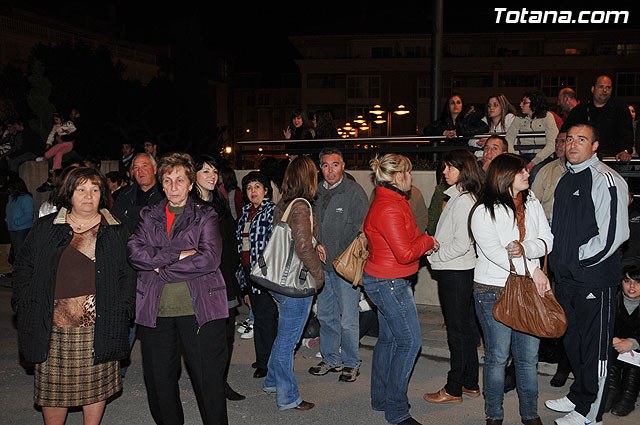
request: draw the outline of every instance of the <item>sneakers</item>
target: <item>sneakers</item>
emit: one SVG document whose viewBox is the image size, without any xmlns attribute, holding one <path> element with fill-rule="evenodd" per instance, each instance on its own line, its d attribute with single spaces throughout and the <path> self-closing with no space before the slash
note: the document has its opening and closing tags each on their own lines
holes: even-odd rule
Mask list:
<svg viewBox="0 0 640 425">
<path fill-rule="evenodd" d="M 317 376 L 321 376 L 325 375 L 330 372 L 340 372 L 344 369 L 342 365 L 333 367 L 324 361 L 322 361 L 316 366 L 314 366 L 309 369 L 309 373 Z"/>
<path fill-rule="evenodd" d="M 352 382 L 356 381 L 357 375 L 358 377 L 360 373 L 359 371 L 359 367 L 344 367 L 339 379 L 340 382 Z"/>
<path fill-rule="evenodd" d="M 551 400 L 547 400 L 544 405 L 551 410 L 564 413 L 568 413 L 573 411 L 576 405 L 573 403 L 566 396 L 559 399 Z M 585 424 L 580 424 L 583 425 Z"/>
<path fill-rule="evenodd" d="M 319 337 L 315 337 L 317 338 L 303 338 L 302 341 L 302 345 L 307 348 L 312 348 L 318 345 L 319 343 Z"/>
<path fill-rule="evenodd" d="M 246 329 L 249 328 L 253 328 L 253 323 L 247 318 L 238 326 L 237 331 L 239 333 L 245 333 Z"/>
<path fill-rule="evenodd" d="M 252 339 L 254 336 L 254 332 L 253 327 L 249 327 L 251 328 L 246 328 L 244 332 L 240 336 L 241 339 Z"/>
<path fill-rule="evenodd" d="M 237 329 L 237 331 L 241 334 L 240 338 L 243 339 L 250 339 L 254 337 L 253 323 L 250 322 L 248 318 L 247 317 Z"/>
<path fill-rule="evenodd" d="M 590 421 L 584 416 L 574 410 L 573 410 L 562 418 L 556 419 L 554 423 L 557 425 L 588 425 L 595 424 L 591 421 Z"/>
</svg>

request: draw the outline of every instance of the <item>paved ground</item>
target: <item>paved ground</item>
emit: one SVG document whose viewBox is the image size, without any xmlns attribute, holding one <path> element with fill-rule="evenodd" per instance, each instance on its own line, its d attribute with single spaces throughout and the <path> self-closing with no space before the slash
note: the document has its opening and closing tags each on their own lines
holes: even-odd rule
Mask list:
<svg viewBox="0 0 640 425">
<path fill-rule="evenodd" d="M 235 348 L 229 380 L 232 387 L 248 397 L 244 401 L 228 403 L 229 424 L 274 425 L 287 424 L 370 425 L 386 423 L 383 414 L 371 410 L 369 397 L 372 348 L 376 338 L 365 337 L 362 341 L 361 355 L 363 362 L 360 378 L 354 383 L 339 383 L 337 373 L 317 378 L 307 373 L 307 369 L 317 363 L 316 349 L 301 348 L 295 358 L 295 370 L 302 398 L 316 403 L 316 408 L 306 412 L 291 411 L 281 412 L 277 410 L 273 396 L 262 392 L 262 379 L 252 379 L 253 370 L 249 365 L 254 361 L 253 340 L 236 339 Z M 439 308 L 420 307 L 420 316 L 424 347 L 414 369 L 408 392 L 412 415 L 423 424 L 484 424 L 483 398 L 465 398 L 463 403 L 445 406 L 429 404 L 422 399 L 423 393 L 436 391 L 443 385 L 448 367 L 448 353 Z M 33 405 L 33 378 L 19 362 L 17 351 L 17 341 L 13 315 L 9 306 L 10 292 L 6 281 L 0 280 L 0 391 L 1 395 L 0 425 L 42 423 L 40 412 Z M 139 342 L 132 353 L 133 362 L 126 377 L 123 393 L 108 404 L 103 421 L 104 425 L 137 424 L 153 424 L 147 405 L 142 375 Z M 544 400 L 564 396 L 568 388 L 554 388 L 549 385 L 550 374 L 556 368 L 551 365 L 541 364 L 539 379 L 539 413 L 544 424 L 550 424 L 560 415 L 546 409 L 543 404 Z M 201 423 L 188 375 L 185 370 L 180 381 L 186 424 L 197 424 Z M 519 424 L 517 393 L 513 391 L 505 396 L 505 425 Z M 606 414 L 604 423 L 640 424 L 640 408 L 626 418 L 618 418 Z M 82 425 L 82 414 L 77 411 L 69 414 L 67 425 Z M 245 309 L 237 320 L 243 320 L 247 313 Z"/>
</svg>

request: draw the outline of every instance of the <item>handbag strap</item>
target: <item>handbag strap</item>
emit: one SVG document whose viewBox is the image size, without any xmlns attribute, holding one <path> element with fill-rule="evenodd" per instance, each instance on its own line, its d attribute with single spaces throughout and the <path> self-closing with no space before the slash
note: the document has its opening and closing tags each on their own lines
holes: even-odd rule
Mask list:
<svg viewBox="0 0 640 425">
<path fill-rule="evenodd" d="M 543 266 L 542 270 L 546 277 L 547 273 L 547 269 L 548 251 L 547 243 L 541 238 L 537 238 L 542 241 L 545 247 L 545 253 Z M 524 246 L 523 248 L 523 252 L 522 256 L 524 264 L 525 271 L 525 275 L 531 277 L 528 268 L 526 259 L 526 255 L 524 251 Z M 515 273 L 515 267 L 513 263 L 511 258 L 509 258 L 510 267 L 510 271 L 511 273 Z"/>
<path fill-rule="evenodd" d="M 543 243 L 545 247 L 545 253 L 543 265 L 543 269 L 542 270 L 545 275 L 547 275 L 548 251 L 547 245 L 546 241 L 543 240 L 545 239 L 539 238 Z"/>
<path fill-rule="evenodd" d="M 302 201 L 306 202 L 309 207 L 310 215 L 310 220 L 312 232 L 313 234 L 313 214 L 311 205 L 307 199 L 305 198 L 300 197 L 293 200 L 292 200 L 286 209 L 281 219 L 281 221 L 287 221 L 288 217 L 293 205 L 296 201 L 302 200 Z"/>
</svg>

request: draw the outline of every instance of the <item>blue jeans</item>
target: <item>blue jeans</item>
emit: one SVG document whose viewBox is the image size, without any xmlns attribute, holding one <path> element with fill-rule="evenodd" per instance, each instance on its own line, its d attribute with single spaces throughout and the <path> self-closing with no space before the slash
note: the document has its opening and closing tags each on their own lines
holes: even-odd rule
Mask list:
<svg viewBox="0 0 640 425">
<path fill-rule="evenodd" d="M 305 325 L 310 313 L 313 297 L 299 298 L 294 298 L 271 292 L 278 310 L 278 322 L 277 335 L 272 347 L 268 363 L 268 373 L 265 380 L 263 390 L 269 393 L 276 392 L 276 404 L 280 410 L 295 408 L 303 401 L 298 392 L 297 384 L 293 370 L 294 362 L 294 350 L 301 337 Z"/>
<path fill-rule="evenodd" d="M 337 273 L 324 271 L 325 281 L 324 286 L 318 295 L 317 304 L 318 308 L 317 315 L 320 325 L 320 348 L 324 361 L 333 366 L 358 367 L 360 363 L 359 352 L 359 315 L 358 304 L 361 290 L 340 277 Z"/>
<path fill-rule="evenodd" d="M 497 295 L 494 291 L 474 294 L 477 315 L 484 333 L 485 349 L 485 359 L 483 369 L 483 389 L 485 400 L 485 413 L 488 419 L 504 419 L 504 412 L 503 407 L 505 368 L 511 351 L 513 355 L 516 373 L 516 383 L 519 400 L 519 409 L 522 420 L 528 420 L 537 418 L 538 382 L 537 372 L 538 350 L 540 340 L 536 337 L 516 331 L 494 319 L 493 308 L 497 300 Z"/>
<path fill-rule="evenodd" d="M 409 281 L 401 278 L 387 279 L 373 277 L 364 272 L 363 277 L 363 286 L 368 296 L 378 309 L 379 331 L 379 336 L 373 352 L 371 386 L 372 408 L 377 411 L 384 411 L 386 420 L 390 423 L 396 424 L 410 417 L 408 407 L 407 388 L 413 366 L 422 343 L 420 327 L 415 302 Z"/>
</svg>

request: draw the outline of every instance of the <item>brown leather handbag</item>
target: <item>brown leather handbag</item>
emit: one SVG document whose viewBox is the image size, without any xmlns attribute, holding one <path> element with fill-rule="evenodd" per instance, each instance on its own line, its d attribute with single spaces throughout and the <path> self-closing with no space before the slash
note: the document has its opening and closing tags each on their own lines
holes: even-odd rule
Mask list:
<svg viewBox="0 0 640 425">
<path fill-rule="evenodd" d="M 514 265 L 510 257 L 510 273 L 501 296 L 494 306 L 493 311 L 494 318 L 498 321 L 515 330 L 543 338 L 558 338 L 565 333 L 567 326 L 566 316 L 551 290 L 547 291 L 543 297 L 539 296 L 534 282 L 527 267 L 526 257 L 523 252 L 523 259 L 525 266 L 525 276 L 516 274 Z M 543 269 L 544 274 L 547 275 L 547 246 L 543 239 L 545 246 L 545 253 Z"/>
<path fill-rule="evenodd" d="M 369 255 L 368 248 L 368 240 L 361 226 L 357 236 L 354 240 L 345 250 L 342 254 L 335 258 L 333 262 L 334 268 L 338 274 L 342 276 L 346 281 L 352 282 L 353 286 L 362 285 L 362 278 L 364 266 Z"/>
</svg>

